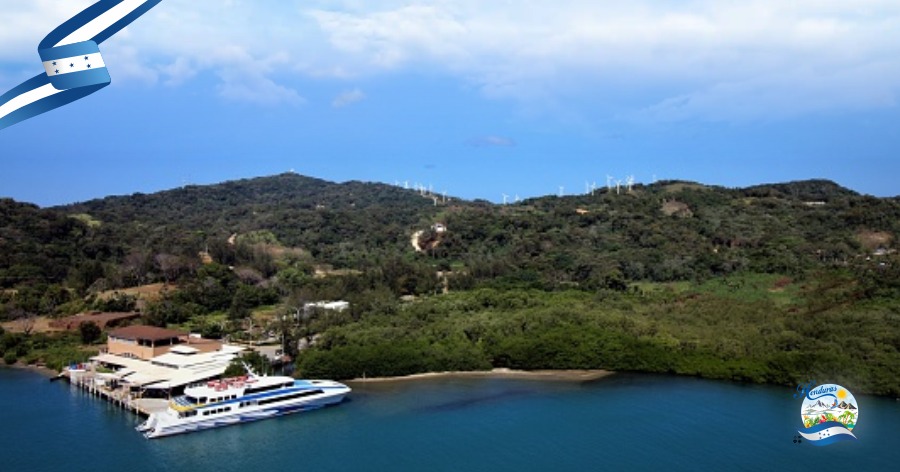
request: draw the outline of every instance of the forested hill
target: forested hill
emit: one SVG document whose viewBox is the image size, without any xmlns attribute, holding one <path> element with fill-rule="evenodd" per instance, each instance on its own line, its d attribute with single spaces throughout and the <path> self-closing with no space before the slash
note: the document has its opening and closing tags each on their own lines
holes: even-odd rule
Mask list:
<svg viewBox="0 0 900 472">
<path fill-rule="evenodd" d="M 167 285 L 157 298 L 144 300 L 143 322 L 238 339 L 280 338 L 305 376 L 340 378 L 488 368 L 600 368 L 675 373 L 783 384 L 826 378 L 858 391 L 900 396 L 900 256 L 900 199 L 866 197 L 827 181 L 816 180 L 733 189 L 676 181 L 598 190 L 591 195 L 537 198 L 505 205 L 451 199 L 389 185 L 354 182 L 339 184 L 290 174 L 204 186 L 192 186 L 150 195 L 113 197 L 49 209 L 0 199 L 0 320 L 66 315 L 88 310 L 122 311 L 135 308 L 136 299 L 119 289 Z M 47 338 L 0 333 L 0 352 L 7 363 L 23 357 L 58 364 L 85 350 L 55 351 Z M 292 316 L 305 301 L 349 300 L 351 309 L 341 314 Z"/>
<path fill-rule="evenodd" d="M 348 266 L 364 253 L 372 250 L 393 252 L 409 245 L 408 228 L 434 212 L 434 201 L 411 190 L 405 191 L 389 185 L 355 182 L 339 184 L 289 173 L 270 177 L 241 180 L 206 186 L 191 186 L 149 195 L 139 194 L 101 199 L 54 209 L 68 214 L 87 215 L 98 224 L 98 231 L 105 234 L 105 239 L 118 242 L 126 251 L 136 249 L 174 254 L 189 257 L 206 248 L 220 260 L 231 250 L 226 244 L 231 235 L 243 236 L 263 232 L 273 243 L 306 250 L 323 263 Z"/>
<path fill-rule="evenodd" d="M 263 211 L 270 213 L 279 210 L 295 209 L 304 210 L 326 209 L 334 211 L 360 210 L 392 208 L 403 214 L 413 213 L 422 207 L 431 205 L 432 201 L 423 199 L 414 192 L 405 192 L 396 187 L 377 183 L 364 183 L 355 181 L 339 184 L 292 173 L 287 173 L 274 176 L 240 180 L 204 186 L 192 185 L 148 195 L 139 193 L 128 196 L 115 196 L 56 208 L 67 213 L 92 213 L 110 222 L 122 222 L 138 219 L 145 222 L 164 222 L 173 217 L 186 218 L 185 225 L 208 224 L 218 221 L 228 224 L 242 221 L 251 216 L 248 212 Z"/>
<path fill-rule="evenodd" d="M 0 245 L 0 283 L 7 288 L 30 283 L 29 272 L 56 284 L 75 278 L 80 289 L 92 285 L 91 277 L 102 278 L 107 288 L 176 276 L 196 265 L 197 253 L 205 251 L 217 262 L 238 265 L 245 263 L 234 242 L 262 243 L 304 251 L 310 256 L 309 265 L 326 264 L 338 269 L 370 270 L 392 259 L 415 267 L 401 291 L 417 294 L 433 290 L 433 276 L 414 275 L 453 269 L 461 276 L 452 281 L 464 289 L 489 280 L 547 288 L 569 285 L 593 287 L 638 281 L 698 280 L 748 270 L 767 273 L 800 273 L 816 267 L 846 265 L 849 261 L 895 250 L 900 229 L 900 204 L 897 200 L 863 196 L 828 181 L 816 180 L 730 189 L 685 182 L 664 182 L 630 189 L 601 189 L 590 195 L 539 198 L 507 205 L 451 200 L 389 185 L 355 182 L 337 184 L 292 173 L 205 186 L 191 186 L 153 194 L 112 197 L 43 210 L 9 201 L 2 202 Z M 183 269 L 169 274 L 159 268 L 159 254 Z M 418 229 L 424 253 L 416 254 L 409 239 Z M 443 223 L 450 230 L 442 234 L 431 230 L 434 223 Z M 269 264 L 263 272 L 273 276 L 276 268 Z M 130 267 L 141 258 L 140 268 Z"/>
</svg>

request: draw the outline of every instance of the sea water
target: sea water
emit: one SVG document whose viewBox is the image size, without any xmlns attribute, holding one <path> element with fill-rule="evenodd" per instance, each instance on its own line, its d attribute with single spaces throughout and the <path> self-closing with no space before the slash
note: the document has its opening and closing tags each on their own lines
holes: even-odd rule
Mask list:
<svg viewBox="0 0 900 472">
<path fill-rule="evenodd" d="M 141 419 L 62 382 L 49 383 L 46 377 L 27 371 L 0 368 L 0 471 L 317 471 L 503 471 L 610 470 L 896 470 L 900 460 L 900 401 L 856 394 L 861 413 L 854 432 L 859 439 L 822 447 L 795 441 L 800 423 L 800 402 L 791 388 L 719 382 L 681 377 L 622 374 L 587 383 L 477 378 L 450 378 L 384 383 L 355 384 L 349 399 L 340 406 L 253 423 L 149 441 L 133 429 Z"/>
</svg>

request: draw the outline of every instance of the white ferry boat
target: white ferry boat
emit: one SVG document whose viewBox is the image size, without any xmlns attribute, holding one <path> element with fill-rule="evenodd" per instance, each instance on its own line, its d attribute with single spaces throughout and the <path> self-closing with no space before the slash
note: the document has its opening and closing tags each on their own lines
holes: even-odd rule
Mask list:
<svg viewBox="0 0 900 472">
<path fill-rule="evenodd" d="M 352 389 L 338 382 L 326 380 L 298 380 L 284 376 L 258 376 L 248 370 L 248 375 L 209 382 L 205 384 L 186 387 L 184 395 L 172 399 L 165 411 L 151 414 L 147 420 L 136 428 L 148 438 L 155 438 L 264 419 L 318 408 L 339 403 Z"/>
</svg>

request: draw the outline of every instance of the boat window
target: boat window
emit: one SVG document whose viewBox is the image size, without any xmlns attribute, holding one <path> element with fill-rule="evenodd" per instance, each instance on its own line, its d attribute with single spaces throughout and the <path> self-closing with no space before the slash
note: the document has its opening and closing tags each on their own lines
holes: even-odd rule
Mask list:
<svg viewBox="0 0 900 472">
<path fill-rule="evenodd" d="M 305 391 L 283 396 L 278 397 L 259 400 L 258 403 L 260 405 L 277 402 L 304 397 L 323 393 L 323 390 L 313 390 Z"/>
<path fill-rule="evenodd" d="M 245 390 L 245 395 L 256 393 L 264 392 L 284 388 L 284 386 L 280 384 L 273 385 L 262 387 L 249 388 Z M 288 384 L 289 387 L 292 384 Z"/>
</svg>

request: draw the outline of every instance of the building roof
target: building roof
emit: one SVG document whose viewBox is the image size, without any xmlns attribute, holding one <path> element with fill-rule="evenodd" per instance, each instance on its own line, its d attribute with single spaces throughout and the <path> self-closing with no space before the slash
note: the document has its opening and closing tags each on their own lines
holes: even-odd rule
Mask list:
<svg viewBox="0 0 900 472">
<path fill-rule="evenodd" d="M 199 351 L 198 349 L 185 345 L 177 345 L 170 348 L 169 352 L 184 355 L 189 355 L 198 353 Z"/>
<path fill-rule="evenodd" d="M 110 337 L 133 340 L 138 339 L 154 341 L 182 337 L 189 333 L 150 326 L 136 325 L 116 329 L 110 333 Z"/>
<path fill-rule="evenodd" d="M 191 354 L 187 355 L 174 353 L 169 353 L 158 356 L 149 361 L 129 358 L 108 354 L 99 354 L 91 359 L 103 363 L 121 366 L 121 370 L 117 373 L 123 381 L 135 386 L 140 386 L 144 388 L 165 389 L 186 385 L 217 377 L 223 374 L 230 363 L 244 348 L 239 346 L 223 345 L 221 350 L 216 352 Z"/>
</svg>

